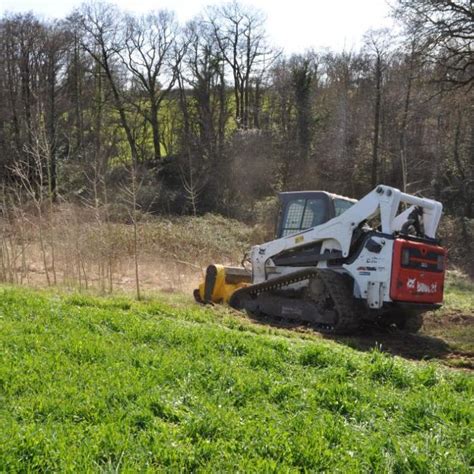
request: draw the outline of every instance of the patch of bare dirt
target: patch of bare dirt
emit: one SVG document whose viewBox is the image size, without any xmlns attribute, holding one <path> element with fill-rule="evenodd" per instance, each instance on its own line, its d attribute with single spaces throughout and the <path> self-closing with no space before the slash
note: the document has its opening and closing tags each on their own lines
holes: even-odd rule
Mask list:
<svg viewBox="0 0 474 474">
<path fill-rule="evenodd" d="M 455 310 L 451 309 L 450 311 L 445 310 L 441 313 L 437 312 L 432 312 L 424 314 L 424 327 L 445 327 L 449 325 L 470 326 L 474 326 L 474 314 L 466 314 L 459 310 Z"/>
</svg>

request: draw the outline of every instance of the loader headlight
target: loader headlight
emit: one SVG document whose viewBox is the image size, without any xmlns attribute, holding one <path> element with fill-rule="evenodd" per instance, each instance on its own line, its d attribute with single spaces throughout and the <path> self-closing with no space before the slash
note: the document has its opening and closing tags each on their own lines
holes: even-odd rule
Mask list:
<svg viewBox="0 0 474 474">
<path fill-rule="evenodd" d="M 445 256 L 443 255 L 438 255 L 437 258 L 437 270 L 442 271 L 444 270 L 445 266 Z"/>
</svg>

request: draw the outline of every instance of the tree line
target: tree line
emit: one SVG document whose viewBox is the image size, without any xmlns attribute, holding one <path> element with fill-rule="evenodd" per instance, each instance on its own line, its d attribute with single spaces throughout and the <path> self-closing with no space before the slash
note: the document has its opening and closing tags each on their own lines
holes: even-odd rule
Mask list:
<svg viewBox="0 0 474 474">
<path fill-rule="evenodd" d="M 111 4 L 97 2 L 84 4 L 64 19 L 44 20 L 31 13 L 4 14 L 0 21 L 0 175 L 4 192 L 37 197 L 42 193 L 53 203 L 62 200 L 114 205 L 125 198 L 135 209 L 174 214 L 215 212 L 250 220 L 264 200 L 281 190 L 322 189 L 359 198 L 379 182 L 441 200 L 449 213 L 464 219 L 473 219 L 474 183 L 474 11 L 470 0 L 397 0 L 393 13 L 404 31 L 396 36 L 389 30 L 368 31 L 360 48 L 338 52 L 312 50 L 290 55 L 269 43 L 265 28 L 265 19 L 259 11 L 235 2 L 207 8 L 186 25 L 179 25 L 171 11 L 154 11 L 140 16 L 124 12 Z"/>
</svg>

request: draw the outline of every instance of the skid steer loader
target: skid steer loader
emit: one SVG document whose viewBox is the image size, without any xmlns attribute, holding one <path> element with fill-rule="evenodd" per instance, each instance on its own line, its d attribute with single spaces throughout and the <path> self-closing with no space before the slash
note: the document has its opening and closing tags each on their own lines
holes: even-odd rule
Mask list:
<svg viewBox="0 0 474 474">
<path fill-rule="evenodd" d="M 295 321 L 309 324 L 319 331 L 339 334 L 353 332 L 366 320 L 376 320 L 383 324 L 396 326 L 414 333 L 422 326 L 422 312 L 442 306 L 446 251 L 435 237 L 443 206 L 434 200 L 408 195 L 393 187 L 379 185 L 359 201 L 321 191 L 286 192 L 279 194 L 281 206 L 278 220 L 275 240 L 251 248 L 241 268 L 211 265 L 207 268 L 204 282 L 194 292 L 195 300 L 201 303 L 228 303 L 231 307 L 259 316 Z"/>
</svg>

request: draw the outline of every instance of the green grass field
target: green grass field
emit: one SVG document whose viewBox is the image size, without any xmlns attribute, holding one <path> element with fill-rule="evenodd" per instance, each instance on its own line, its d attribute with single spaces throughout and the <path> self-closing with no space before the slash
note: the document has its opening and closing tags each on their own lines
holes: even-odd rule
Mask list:
<svg viewBox="0 0 474 474">
<path fill-rule="evenodd" d="M 473 378 L 469 372 L 449 369 L 435 363 L 409 361 L 374 350 L 362 352 L 331 340 L 254 324 L 228 310 L 200 308 L 185 301 L 170 303 L 158 298 L 139 303 L 127 298 L 106 298 L 10 288 L 0 289 L 0 472 L 104 471 L 109 472 L 165 471 L 252 472 L 330 471 L 349 472 L 472 472 L 474 464 L 473 435 Z"/>
</svg>

